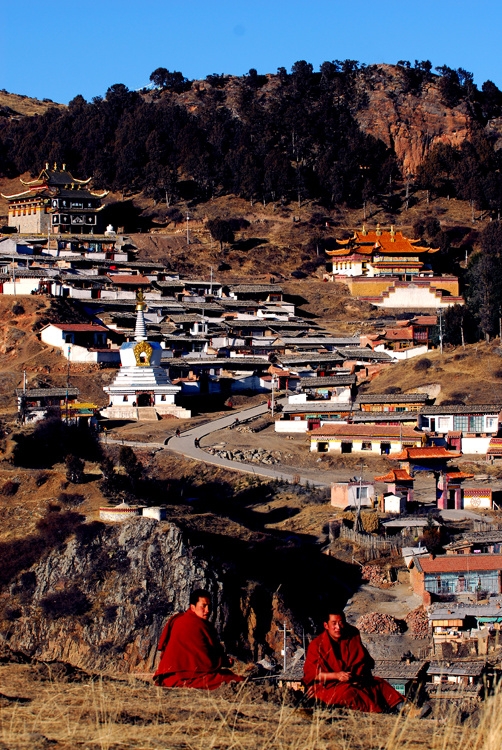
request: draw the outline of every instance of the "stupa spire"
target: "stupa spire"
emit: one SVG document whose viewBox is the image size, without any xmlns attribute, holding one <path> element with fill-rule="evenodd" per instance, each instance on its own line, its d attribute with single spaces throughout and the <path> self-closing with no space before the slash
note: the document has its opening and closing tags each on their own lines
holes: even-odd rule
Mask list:
<svg viewBox="0 0 502 750">
<path fill-rule="evenodd" d="M 137 313 L 134 339 L 138 342 L 147 340 L 147 334 L 144 316 L 144 311 L 147 307 L 142 289 L 136 293 L 136 313 Z"/>
</svg>

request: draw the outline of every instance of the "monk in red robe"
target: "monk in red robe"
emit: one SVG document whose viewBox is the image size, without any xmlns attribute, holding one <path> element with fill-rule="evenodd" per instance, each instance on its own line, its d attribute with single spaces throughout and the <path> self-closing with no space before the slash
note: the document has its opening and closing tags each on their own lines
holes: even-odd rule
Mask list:
<svg viewBox="0 0 502 750">
<path fill-rule="evenodd" d="M 372 713 L 401 709 L 403 702 L 403 697 L 383 679 L 372 676 L 371 670 L 374 665 L 373 660 L 362 644 L 358 630 L 346 623 L 343 612 L 328 614 L 328 619 L 324 623 L 324 632 L 310 643 L 304 667 L 304 683 L 307 687 L 307 695 L 327 705 L 350 708 L 356 710 Z"/>
<path fill-rule="evenodd" d="M 161 636 L 158 648 L 162 653 L 159 665 L 153 678 L 157 685 L 168 687 L 187 687 L 212 690 L 232 681 L 239 682 L 244 679 L 233 673 L 229 668 L 232 664 L 232 659 L 225 654 L 214 627 L 208 620 L 211 609 L 210 593 L 202 589 L 197 589 L 191 594 L 189 609 L 185 612 L 174 615 L 167 623 Z"/>
</svg>

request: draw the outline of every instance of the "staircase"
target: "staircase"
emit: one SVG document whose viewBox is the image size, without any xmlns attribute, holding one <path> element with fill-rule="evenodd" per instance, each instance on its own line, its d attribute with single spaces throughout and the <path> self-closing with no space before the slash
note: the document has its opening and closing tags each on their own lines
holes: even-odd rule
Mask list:
<svg viewBox="0 0 502 750">
<path fill-rule="evenodd" d="M 156 411 L 154 407 L 137 407 L 137 417 L 138 421 L 158 421 L 160 418 Z"/>
</svg>

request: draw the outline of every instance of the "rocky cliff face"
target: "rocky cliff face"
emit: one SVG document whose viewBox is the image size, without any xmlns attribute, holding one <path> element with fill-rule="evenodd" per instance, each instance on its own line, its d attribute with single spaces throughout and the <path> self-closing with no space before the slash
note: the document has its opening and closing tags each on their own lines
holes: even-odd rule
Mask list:
<svg viewBox="0 0 502 750">
<path fill-rule="evenodd" d="M 460 145 L 464 139 L 469 137 L 472 124 L 467 105 L 463 103 L 453 108 L 446 107 L 442 102 L 436 79 L 424 86 L 418 95 L 403 90 L 403 73 L 398 67 L 389 65 L 380 65 L 373 74 L 370 83 L 361 80 L 361 86 L 366 95 L 368 104 L 357 112 L 356 117 L 362 130 L 381 140 L 394 149 L 397 157 L 403 168 L 403 174 L 414 174 L 417 167 L 431 148 L 437 143 L 442 142 L 455 146 Z"/>
<path fill-rule="evenodd" d="M 4 639 L 10 649 L 43 661 L 63 661 L 87 670 L 120 674 L 153 672 L 157 645 L 162 628 L 169 614 L 187 609 L 190 591 L 199 586 L 209 589 L 218 603 L 216 625 L 230 647 L 240 644 L 241 655 L 258 656 L 273 617 L 273 598 L 263 591 L 249 590 L 245 592 L 229 580 L 227 571 L 215 567 L 187 544 L 180 529 L 172 524 L 139 518 L 114 527 L 96 523 L 82 526 L 80 533 L 17 579 L 0 599 L 0 606 L 4 613 Z M 281 647 L 279 640 L 271 647 Z"/>
</svg>

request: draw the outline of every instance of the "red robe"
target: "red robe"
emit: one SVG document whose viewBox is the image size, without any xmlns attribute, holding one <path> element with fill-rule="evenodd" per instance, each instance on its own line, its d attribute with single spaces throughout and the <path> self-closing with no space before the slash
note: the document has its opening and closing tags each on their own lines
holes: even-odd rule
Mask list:
<svg viewBox="0 0 502 750">
<path fill-rule="evenodd" d="M 395 706 L 403 701 L 403 697 L 383 679 L 371 675 L 373 660 L 362 644 L 358 630 L 345 624 L 340 641 L 334 641 L 325 631 L 310 643 L 308 650 L 304 670 L 304 683 L 308 686 L 313 686 L 315 698 L 328 705 L 340 706 L 371 713 L 379 713 Z M 315 682 L 315 678 L 321 672 L 338 672 L 341 671 L 350 672 L 351 678 L 347 683 L 334 680 L 323 682 Z"/>
<path fill-rule="evenodd" d="M 220 643 L 214 626 L 209 622 L 199 617 L 189 609 L 184 613 L 179 613 L 170 618 L 165 627 L 160 639 L 158 648 L 162 653 L 160 662 L 153 679 L 159 685 L 166 687 L 189 687 L 213 690 L 222 684 L 243 679 L 228 669 L 229 662 Z"/>
</svg>

